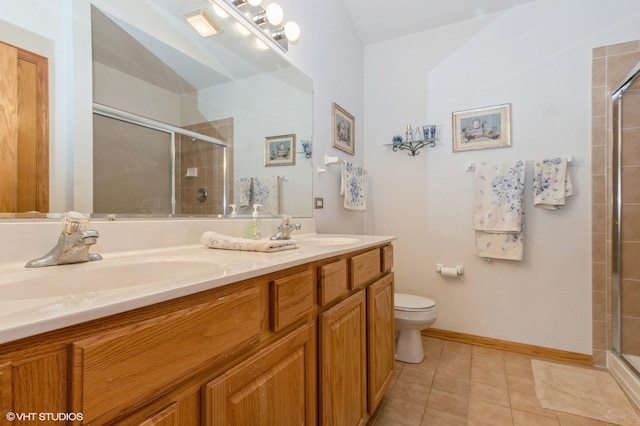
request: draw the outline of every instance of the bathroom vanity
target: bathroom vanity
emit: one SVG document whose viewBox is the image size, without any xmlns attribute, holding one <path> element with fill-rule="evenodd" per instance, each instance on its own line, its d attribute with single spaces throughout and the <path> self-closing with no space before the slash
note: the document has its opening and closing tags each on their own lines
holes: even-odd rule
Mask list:
<svg viewBox="0 0 640 426">
<path fill-rule="evenodd" d="M 14 318 L 24 318 L 24 324 L 13 324 L 12 339 L 0 344 L 0 424 L 8 424 L 5 413 L 63 413 L 75 424 L 164 425 L 301 425 L 364 425 L 381 400 L 392 379 L 394 365 L 393 238 L 360 236 L 351 239 L 341 237 L 300 239 L 300 248 L 276 253 L 233 252 L 192 246 L 135 253 L 148 270 L 172 262 L 178 271 L 182 262 L 191 262 L 183 269 L 188 278 L 181 277 L 103 291 L 92 287 L 88 293 L 69 295 L 30 314 L 25 306 L 15 307 Z M 49 268 L 52 286 L 63 285 L 55 280 L 56 273 L 84 266 L 68 265 Z M 103 268 L 108 278 L 108 257 L 102 262 L 91 262 L 85 268 Z M 215 264 L 200 275 L 194 270 L 207 261 Z M 125 261 L 111 256 L 115 269 Z M 130 269 L 123 270 L 135 281 Z M 14 303 L 25 303 L 16 296 Z"/>
</svg>

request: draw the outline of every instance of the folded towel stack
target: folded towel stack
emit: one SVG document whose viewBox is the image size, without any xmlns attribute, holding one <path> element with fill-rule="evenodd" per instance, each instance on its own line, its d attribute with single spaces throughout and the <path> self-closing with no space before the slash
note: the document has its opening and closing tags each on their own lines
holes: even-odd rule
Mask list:
<svg viewBox="0 0 640 426">
<path fill-rule="evenodd" d="M 533 188 L 534 206 L 550 210 L 555 210 L 566 204 L 566 198 L 573 195 L 573 189 L 567 167 L 567 158 L 548 158 L 541 160 L 534 161 L 534 171 Z"/>
<path fill-rule="evenodd" d="M 243 238 L 236 238 L 210 231 L 205 231 L 201 237 L 201 243 L 207 247 L 211 248 L 220 249 L 244 251 L 273 252 L 298 248 L 296 240 L 255 240 Z"/>
<path fill-rule="evenodd" d="M 524 185 L 524 165 L 522 161 L 495 164 L 483 163 L 476 167 L 476 182 L 475 205 L 473 220 L 476 233 L 476 255 L 481 257 L 514 260 L 522 260 L 524 244 L 523 219 L 524 211 L 523 207 Z"/>
</svg>

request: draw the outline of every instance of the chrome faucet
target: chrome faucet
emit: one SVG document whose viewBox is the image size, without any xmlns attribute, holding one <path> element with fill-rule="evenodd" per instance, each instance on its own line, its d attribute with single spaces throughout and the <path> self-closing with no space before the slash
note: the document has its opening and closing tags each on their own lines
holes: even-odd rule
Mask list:
<svg viewBox="0 0 640 426">
<path fill-rule="evenodd" d="M 100 260 L 103 258 L 99 254 L 89 253 L 90 246 L 97 242 L 99 234 L 96 230 L 83 230 L 89 220 L 86 216 L 73 212 L 69 212 L 63 215 L 64 228 L 59 237 L 57 245 L 45 255 L 39 258 L 31 260 L 26 263 L 25 267 L 32 268 Z"/>
<path fill-rule="evenodd" d="M 274 235 L 269 238 L 272 240 L 287 240 L 291 238 L 291 232 L 294 230 L 301 230 L 301 223 L 290 223 L 291 217 L 287 215 L 283 215 L 281 224 L 278 226 L 277 231 Z"/>
</svg>

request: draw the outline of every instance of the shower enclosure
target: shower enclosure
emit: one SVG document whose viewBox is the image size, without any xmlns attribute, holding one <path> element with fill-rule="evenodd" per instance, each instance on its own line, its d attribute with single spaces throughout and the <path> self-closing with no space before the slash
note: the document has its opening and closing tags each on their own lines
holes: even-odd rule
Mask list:
<svg viewBox="0 0 640 426">
<path fill-rule="evenodd" d="M 640 260 L 640 173 L 640 62 L 627 75 L 613 90 L 612 99 L 611 196 L 612 205 L 611 214 L 611 283 L 612 341 L 613 351 L 635 372 L 636 376 L 640 376 Z"/>
</svg>

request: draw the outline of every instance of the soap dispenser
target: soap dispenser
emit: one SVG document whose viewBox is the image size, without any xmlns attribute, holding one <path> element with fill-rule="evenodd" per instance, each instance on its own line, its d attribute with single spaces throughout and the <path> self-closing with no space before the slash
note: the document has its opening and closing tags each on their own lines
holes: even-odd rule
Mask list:
<svg viewBox="0 0 640 426">
<path fill-rule="evenodd" d="M 252 239 L 258 240 L 262 238 L 261 231 L 261 223 L 259 217 L 258 208 L 263 206 L 261 204 L 253 204 L 254 211 L 252 213 L 252 219 L 249 225 L 249 238 Z"/>
</svg>

